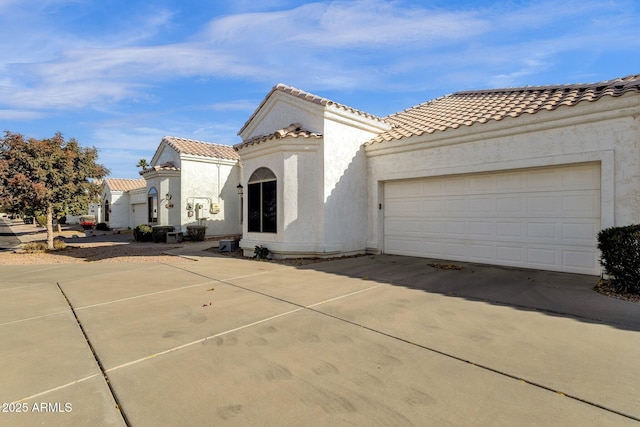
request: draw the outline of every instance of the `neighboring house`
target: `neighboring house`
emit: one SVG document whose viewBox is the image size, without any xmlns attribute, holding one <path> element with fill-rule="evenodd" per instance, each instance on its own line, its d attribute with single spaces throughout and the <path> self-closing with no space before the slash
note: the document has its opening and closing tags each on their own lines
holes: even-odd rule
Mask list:
<svg viewBox="0 0 640 427">
<path fill-rule="evenodd" d="M 325 257 L 362 253 L 384 253 L 589 274 L 600 274 L 597 234 L 602 228 L 640 223 L 640 74 L 599 83 L 457 92 L 382 118 L 285 85 L 274 86 L 239 132 L 243 142 L 231 147 L 165 136 L 147 169 L 141 172 L 146 181 L 144 192 L 147 223 L 182 227 L 199 222 L 208 226 L 207 235 L 243 234 L 240 245 L 246 255 L 252 255 L 256 245 L 266 246 L 274 257 Z"/>
<path fill-rule="evenodd" d="M 103 182 L 103 187 L 102 202 L 98 222 L 104 222 L 114 229 L 123 229 L 132 228 L 139 224 L 146 223 L 144 212 L 146 208 L 146 204 L 143 196 L 146 183 L 144 179 L 135 179 L 105 178 Z"/>
<path fill-rule="evenodd" d="M 249 255 L 255 245 L 265 245 L 276 257 L 299 256 L 331 256 L 355 253 L 386 253 L 591 274 L 600 274 L 596 235 L 603 228 L 640 222 L 640 75 L 593 84 L 517 88 L 453 93 L 383 119 L 282 84 L 274 87 L 240 131 L 243 142 L 235 146 L 244 165 L 245 217 L 241 246 Z"/>
<path fill-rule="evenodd" d="M 237 187 L 241 180 L 241 168 L 238 155 L 232 147 L 187 139 L 167 136 L 163 138 L 150 162 L 150 166 L 139 172 L 144 177 L 138 180 L 110 178 L 104 180 L 101 222 L 106 222 L 111 228 L 120 229 L 133 228 L 140 224 L 157 225 L 172 225 L 178 230 L 185 232 L 188 225 L 203 225 L 207 227 L 206 235 L 237 235 L 241 234 L 240 198 Z"/>
</svg>

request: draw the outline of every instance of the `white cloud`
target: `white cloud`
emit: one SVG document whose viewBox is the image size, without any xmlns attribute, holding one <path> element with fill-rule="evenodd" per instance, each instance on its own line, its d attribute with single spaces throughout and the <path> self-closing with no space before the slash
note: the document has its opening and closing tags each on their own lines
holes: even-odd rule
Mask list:
<svg viewBox="0 0 640 427">
<path fill-rule="evenodd" d="M 30 26 L 12 43 L 0 43 L 0 106 L 7 110 L 96 108 L 101 105 L 130 101 L 155 102 L 154 88 L 177 77 L 219 77 L 274 83 L 281 82 L 317 89 L 350 89 L 398 85 L 404 76 L 421 75 L 426 81 L 436 75 L 464 75 L 466 70 L 473 69 L 476 80 L 492 84 L 517 84 L 528 77 L 551 67 L 566 52 L 609 47 L 621 39 L 638 46 L 638 30 L 629 35 L 629 28 L 636 28 L 633 19 L 606 20 L 607 25 L 582 17 L 618 15 L 617 8 L 595 2 L 567 3 L 552 1 L 517 6 L 512 3 L 458 11 L 404 5 L 401 1 L 362 0 L 307 3 L 293 8 L 281 9 L 291 2 L 274 0 L 258 9 L 273 11 L 235 14 L 214 19 L 202 29 L 197 28 L 187 39 L 164 43 L 153 38 L 179 16 L 167 8 L 151 14 L 139 12 L 128 18 L 129 25 L 118 27 L 115 33 L 94 33 L 90 36 L 58 28 L 43 15 L 23 17 Z M 25 11 L 17 2 L 0 0 L 0 8 Z M 0 19 L 0 24 L 10 24 L 14 30 L 25 23 L 11 23 L 7 17 Z M 240 102 L 223 108 L 246 108 Z"/>
<path fill-rule="evenodd" d="M 45 114 L 37 111 L 13 110 L 0 110 L 0 120 L 15 121 L 26 121 L 33 120 L 41 118 L 45 116 Z"/>
<path fill-rule="evenodd" d="M 404 47 L 418 43 L 465 39 L 489 30 L 491 24 L 473 12 L 450 12 L 416 8 L 405 9 L 395 2 L 364 0 L 356 1 L 322 2 L 307 4 L 294 9 L 284 11 L 240 14 L 213 20 L 203 33 L 203 37 L 213 43 L 251 44 L 260 39 L 263 47 L 270 47 L 269 51 L 280 50 L 281 57 L 295 58 L 296 50 L 286 51 L 285 47 L 292 47 L 352 48 L 357 47 L 378 50 L 390 47 Z"/>
<path fill-rule="evenodd" d="M 259 102 L 260 101 L 256 102 L 256 100 L 245 100 L 240 99 L 229 102 L 225 102 L 212 104 L 207 108 L 209 108 L 215 111 L 247 111 L 251 112 L 256 108 Z"/>
</svg>

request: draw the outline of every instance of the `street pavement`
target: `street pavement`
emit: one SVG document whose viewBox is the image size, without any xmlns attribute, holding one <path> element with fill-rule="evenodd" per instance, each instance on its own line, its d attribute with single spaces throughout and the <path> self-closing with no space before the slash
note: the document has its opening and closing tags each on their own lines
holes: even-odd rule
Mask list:
<svg viewBox="0 0 640 427">
<path fill-rule="evenodd" d="M 604 297 L 591 290 L 598 277 L 455 263 L 463 270 L 439 270 L 430 265 L 434 260 L 389 256 L 364 256 L 296 267 L 204 253 L 206 243 L 182 247 L 176 252 L 195 260 L 189 263 L 125 264 L 94 263 L 0 267 L 0 425 L 15 426 L 51 425 L 68 426 L 300 426 L 381 425 L 523 426 L 622 426 L 640 424 L 640 371 L 636 366 L 640 342 L 640 305 Z"/>
<path fill-rule="evenodd" d="M 12 230 L 8 223 L 8 219 L 0 216 L 0 251 L 13 249 L 20 245 L 21 242 Z"/>
</svg>

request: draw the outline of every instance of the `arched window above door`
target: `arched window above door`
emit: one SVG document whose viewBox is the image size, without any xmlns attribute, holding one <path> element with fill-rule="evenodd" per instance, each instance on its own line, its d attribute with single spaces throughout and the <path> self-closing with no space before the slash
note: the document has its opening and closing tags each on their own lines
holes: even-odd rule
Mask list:
<svg viewBox="0 0 640 427">
<path fill-rule="evenodd" d="M 277 233 L 277 180 L 275 174 L 268 168 L 262 167 L 253 172 L 248 181 L 248 204 L 247 208 L 248 214 L 248 232 Z"/>
</svg>

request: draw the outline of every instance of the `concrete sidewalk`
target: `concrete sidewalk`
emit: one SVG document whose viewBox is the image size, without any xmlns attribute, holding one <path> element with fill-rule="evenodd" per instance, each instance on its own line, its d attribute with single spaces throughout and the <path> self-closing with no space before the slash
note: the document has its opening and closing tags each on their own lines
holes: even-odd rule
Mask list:
<svg viewBox="0 0 640 427">
<path fill-rule="evenodd" d="M 636 366 L 640 341 L 640 305 L 606 298 L 590 290 L 598 277 L 539 272 L 465 264 L 462 271 L 441 271 L 429 266 L 432 260 L 386 256 L 361 257 L 313 264 L 300 268 L 202 253 L 193 246 L 184 252 L 198 261 L 178 264 L 99 264 L 4 266 L 0 282 L 0 402 L 26 404 L 27 413 L 0 413 L 0 425 L 119 425 L 146 426 L 206 425 L 599 425 L 637 425 L 640 420 L 640 372 Z"/>
</svg>

